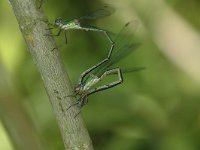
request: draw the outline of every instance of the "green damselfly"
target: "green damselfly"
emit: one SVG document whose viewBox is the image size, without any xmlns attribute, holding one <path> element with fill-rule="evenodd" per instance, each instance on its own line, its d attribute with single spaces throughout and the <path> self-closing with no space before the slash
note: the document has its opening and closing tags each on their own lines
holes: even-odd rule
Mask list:
<svg viewBox="0 0 200 150">
<path fill-rule="evenodd" d="M 113 8 L 109 6 L 105 6 L 92 12 L 87 14 L 87 15 L 80 17 L 76 19 L 65 20 L 61 18 L 57 18 L 54 23 L 54 24 L 55 25 L 49 24 L 52 25 L 52 28 L 48 28 L 51 30 L 52 29 L 59 28 L 59 32 L 58 30 L 57 34 L 47 34 L 45 35 L 60 36 L 61 32 L 64 31 L 65 36 L 65 40 L 67 44 L 67 40 L 66 31 L 69 30 L 77 30 L 90 31 L 99 32 L 104 34 L 111 44 L 112 45 L 113 45 L 113 41 L 109 35 L 107 30 L 101 29 L 97 27 L 96 27 L 86 24 L 85 23 L 86 20 L 92 20 L 101 18 L 109 16 L 115 11 L 114 8 Z"/>
<path fill-rule="evenodd" d="M 108 55 L 107 57 L 95 65 L 83 72 L 80 76 L 78 84 L 74 87 L 74 95 L 70 95 L 73 96 L 78 96 L 78 98 L 76 102 L 68 107 L 67 109 L 71 108 L 72 106 L 77 105 L 82 108 L 88 101 L 88 96 L 97 92 L 105 90 L 111 88 L 120 84 L 123 82 L 123 73 L 130 72 L 138 71 L 144 69 L 144 67 L 137 67 L 125 70 L 122 70 L 121 67 L 113 67 L 113 65 L 131 54 L 139 45 L 139 43 L 137 43 L 133 42 L 133 38 L 134 36 L 132 31 L 136 28 L 137 23 L 136 21 L 132 21 L 125 24 L 125 25 L 122 29 L 117 35 L 114 41 L 115 42 L 115 46 L 114 46 L 109 50 Z M 108 84 L 97 87 L 94 87 L 95 85 L 104 79 L 108 76 L 112 75 L 116 75 L 117 73 L 118 78 L 117 80 Z"/>
</svg>

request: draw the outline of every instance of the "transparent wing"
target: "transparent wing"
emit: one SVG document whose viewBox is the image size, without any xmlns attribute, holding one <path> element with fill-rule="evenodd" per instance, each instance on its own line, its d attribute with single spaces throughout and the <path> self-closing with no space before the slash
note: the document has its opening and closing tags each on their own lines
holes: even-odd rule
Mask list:
<svg viewBox="0 0 200 150">
<path fill-rule="evenodd" d="M 124 26 L 116 36 L 115 40 L 114 38 L 115 46 L 112 55 L 111 61 L 115 61 L 117 62 L 129 55 L 130 55 L 130 53 L 134 51 L 140 44 L 141 43 L 136 42 L 135 33 L 138 26 L 138 21 L 134 20 L 134 21 L 129 22 L 124 25 Z"/>
<path fill-rule="evenodd" d="M 101 8 L 89 13 L 86 15 L 79 18 L 79 20 L 82 20 L 87 19 L 85 20 L 89 19 L 90 20 L 97 19 L 109 16 L 115 12 L 115 9 L 109 6 L 105 6 Z"/>
<path fill-rule="evenodd" d="M 121 60 L 128 56 L 135 50 L 136 50 L 139 45 L 140 44 L 131 44 L 133 45 L 128 45 L 121 48 L 122 51 L 123 49 L 123 53 L 122 54 L 119 50 L 120 53 L 114 54 L 116 55 L 112 57 L 114 58 L 111 58 L 111 60 L 104 64 L 96 70 L 95 74 L 100 75 L 106 70 L 110 68 Z"/>
<path fill-rule="evenodd" d="M 101 76 L 105 71 L 109 69 L 115 64 L 126 57 L 130 55 L 133 51 L 137 49 L 137 48 L 140 44 L 137 42 L 135 42 L 135 38 L 134 34 L 136 29 L 138 25 L 138 22 L 136 21 L 132 21 L 125 24 L 125 25 L 115 37 L 114 40 L 115 44 L 112 55 L 111 54 L 111 59 L 94 70 L 91 73 L 97 76 Z M 84 80 L 85 83 L 89 78 L 87 75 Z M 134 71 L 130 71 L 128 72 L 132 72 Z"/>
<path fill-rule="evenodd" d="M 134 68 L 122 69 L 123 74 L 124 73 L 130 73 L 143 70 L 147 68 L 145 67 L 132 67 Z"/>
<path fill-rule="evenodd" d="M 112 67 L 112 66 L 128 56 L 135 50 L 139 47 L 140 43 L 134 41 L 136 41 L 134 34 L 136 29 L 138 25 L 138 22 L 136 21 L 132 21 L 127 23 L 126 23 L 124 27 L 121 30 L 116 36 L 114 41 L 115 43 L 114 49 L 112 55 L 111 54 L 111 59 L 106 63 L 101 66 L 95 70 L 94 69 L 94 74 L 96 75 L 100 75 L 106 70 Z"/>
</svg>

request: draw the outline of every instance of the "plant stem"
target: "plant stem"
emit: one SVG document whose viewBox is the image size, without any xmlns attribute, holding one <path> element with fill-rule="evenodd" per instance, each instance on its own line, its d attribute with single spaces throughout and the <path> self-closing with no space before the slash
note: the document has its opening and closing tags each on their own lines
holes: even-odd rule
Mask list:
<svg viewBox="0 0 200 150">
<path fill-rule="evenodd" d="M 57 119 L 60 129 L 63 140 L 64 141 L 65 149 L 74 150 L 92 150 L 93 148 L 88 132 L 84 125 L 81 115 L 79 115 L 74 119 L 75 114 L 79 111 L 78 107 L 73 107 L 67 111 L 66 108 L 73 103 L 73 99 L 70 97 L 65 97 L 68 95 L 72 95 L 72 87 L 68 76 L 65 70 L 58 50 L 55 49 L 56 45 L 54 39 L 50 36 L 43 36 L 48 33 L 46 19 L 41 9 L 38 9 L 38 6 L 35 0 L 9 0 L 10 2 L 19 24 L 19 27 L 26 42 L 34 62 L 36 65 L 40 73 L 50 101 L 52 105 L 54 113 Z"/>
</svg>

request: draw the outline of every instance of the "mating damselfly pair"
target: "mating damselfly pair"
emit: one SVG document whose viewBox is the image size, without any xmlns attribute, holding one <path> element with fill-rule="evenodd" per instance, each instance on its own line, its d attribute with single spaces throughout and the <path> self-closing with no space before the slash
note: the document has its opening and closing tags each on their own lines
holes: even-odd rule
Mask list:
<svg viewBox="0 0 200 150">
<path fill-rule="evenodd" d="M 126 69 L 122 69 L 118 66 L 114 68 L 114 65 L 123 59 L 128 56 L 135 50 L 136 50 L 139 45 L 139 43 L 135 43 L 133 40 L 133 31 L 137 22 L 133 21 L 125 24 L 125 25 L 121 30 L 116 36 L 114 40 L 115 45 L 111 47 L 106 58 L 101 61 L 95 65 L 83 72 L 80 76 L 78 84 L 74 87 L 74 95 L 70 95 L 77 97 L 77 98 L 76 102 L 70 105 L 67 109 L 71 108 L 72 106 L 77 105 L 81 108 L 82 107 L 88 102 L 88 96 L 97 92 L 109 89 L 123 83 L 123 73 L 129 73 L 137 71 L 144 69 L 144 67 L 138 67 Z M 110 83 L 96 87 L 95 87 L 99 82 L 103 80 L 107 77 L 113 75 L 117 75 L 117 80 L 113 81 Z M 75 114 L 78 115 L 79 113 Z"/>
<path fill-rule="evenodd" d="M 111 43 L 111 47 L 108 52 L 107 57 L 95 65 L 83 72 L 80 76 L 78 84 L 74 88 L 74 94 L 69 96 L 74 96 L 77 98 L 76 102 L 68 106 L 67 109 L 68 109 L 75 105 L 82 107 L 88 102 L 88 96 L 97 92 L 109 89 L 122 83 L 123 81 L 123 73 L 130 72 L 138 71 L 144 69 L 144 67 L 138 67 L 125 70 L 121 69 L 121 67 L 113 67 L 116 63 L 128 56 L 139 46 L 139 43 L 136 43 L 133 41 L 134 37 L 134 32 L 137 25 L 137 21 L 133 21 L 126 23 L 119 33 L 115 36 L 114 40 L 110 37 L 107 31 L 99 28 L 86 25 L 81 22 L 84 20 L 91 19 L 95 19 L 111 15 L 115 11 L 111 7 L 105 6 L 105 7 L 97 10 L 89 14 L 79 18 L 80 19 L 63 20 L 59 18 L 55 20 L 54 27 L 58 27 L 60 28 L 56 36 L 59 36 L 64 29 L 66 42 L 67 42 L 66 31 L 72 29 L 78 30 L 93 31 L 100 32 L 104 33 L 106 37 L 109 41 Z M 96 87 L 97 84 L 108 76 L 112 76 L 113 75 L 117 75 L 117 80 L 107 84 Z M 52 29 L 54 28 L 49 28 Z M 48 34 L 51 35 L 53 34 Z"/>
</svg>

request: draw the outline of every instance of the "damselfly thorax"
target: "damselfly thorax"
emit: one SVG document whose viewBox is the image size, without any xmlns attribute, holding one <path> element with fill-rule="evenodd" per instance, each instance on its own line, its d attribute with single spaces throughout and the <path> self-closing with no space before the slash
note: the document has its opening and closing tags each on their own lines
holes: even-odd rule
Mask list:
<svg viewBox="0 0 200 150">
<path fill-rule="evenodd" d="M 78 29 L 77 30 L 83 29 L 82 28 L 79 21 L 76 19 L 73 20 L 68 22 L 64 24 L 65 23 L 60 23 L 59 26 L 61 29 L 66 30 L 74 29 L 74 30 Z"/>
<path fill-rule="evenodd" d="M 87 91 L 90 89 L 91 89 L 91 87 L 98 83 L 101 79 L 96 76 L 94 76 L 93 79 L 92 79 L 83 86 L 82 90 Z"/>
<path fill-rule="evenodd" d="M 92 87 L 96 85 L 94 84 L 96 84 L 102 79 L 96 76 L 92 75 L 92 79 L 91 79 L 87 82 L 84 84 L 81 83 L 75 86 L 74 90 L 76 94 L 77 93 L 79 95 L 84 94 L 82 93 L 87 93 L 91 88 Z"/>
</svg>

